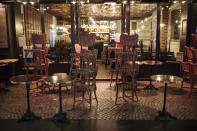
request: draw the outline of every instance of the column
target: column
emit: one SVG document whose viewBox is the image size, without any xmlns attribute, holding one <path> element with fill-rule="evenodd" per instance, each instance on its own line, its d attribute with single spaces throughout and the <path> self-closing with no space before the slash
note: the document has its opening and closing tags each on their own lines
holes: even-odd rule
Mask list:
<svg viewBox="0 0 197 131">
<path fill-rule="evenodd" d="M 130 34 L 130 0 L 128 0 L 126 6 L 126 32 L 129 36 Z"/>
<path fill-rule="evenodd" d="M 75 4 L 71 3 L 70 5 L 71 19 L 71 44 L 72 48 L 71 52 L 74 53 L 75 51 L 75 46 L 74 48 L 75 40 Z"/>
<path fill-rule="evenodd" d="M 125 4 L 123 3 L 121 3 L 121 34 L 125 33 Z"/>
<path fill-rule="evenodd" d="M 156 37 L 156 58 L 155 56 L 156 60 L 159 60 L 160 48 L 160 5 L 161 4 L 157 3 L 157 24 Z"/>
<path fill-rule="evenodd" d="M 44 5 L 40 5 L 40 9 L 41 17 L 41 28 L 42 34 L 45 34 L 45 26 L 44 22 L 45 24 L 44 19 Z"/>
</svg>

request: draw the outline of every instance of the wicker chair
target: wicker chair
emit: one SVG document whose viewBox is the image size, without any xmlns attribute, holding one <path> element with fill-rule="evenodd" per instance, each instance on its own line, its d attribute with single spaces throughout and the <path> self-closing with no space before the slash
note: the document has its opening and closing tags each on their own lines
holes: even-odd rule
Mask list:
<svg viewBox="0 0 197 131">
<path fill-rule="evenodd" d="M 109 66 L 110 70 L 109 73 L 111 77 L 110 82 L 110 88 L 112 83 L 113 78 L 113 74 L 117 73 L 116 72 L 115 67 L 116 59 L 115 55 L 116 57 L 116 52 L 121 52 L 124 50 L 121 48 L 112 47 L 110 48 L 109 46 L 108 51 L 108 57 L 110 58 L 108 58 L 110 65 Z M 120 59 L 118 59 L 118 62 L 120 62 Z"/>
<path fill-rule="evenodd" d="M 180 66 L 180 70 L 182 75 L 183 80 L 181 85 L 181 89 L 182 88 L 185 81 L 190 80 L 191 75 L 190 72 L 190 66 L 191 62 L 181 62 Z"/>
<path fill-rule="evenodd" d="M 184 46 L 184 53 L 185 61 L 188 61 L 186 62 L 191 61 L 193 60 L 192 47 Z"/>
<path fill-rule="evenodd" d="M 116 94 L 115 105 L 117 102 L 119 91 L 119 90 L 121 87 L 123 92 L 122 96 L 124 100 L 125 96 L 125 90 L 128 89 L 131 91 L 131 96 L 133 101 L 134 99 L 134 94 L 136 97 L 138 102 L 138 99 L 136 91 L 137 87 L 136 78 L 136 71 L 135 64 L 131 64 L 133 65 L 131 66 L 127 64 L 123 61 L 124 62 L 118 62 L 118 59 L 125 60 L 125 61 L 129 59 L 133 59 L 135 62 L 136 54 L 135 52 L 128 51 L 126 52 L 117 52 L 116 55 Z M 131 79 L 130 81 L 128 78 L 129 76 Z M 119 57 L 121 58 L 118 58 Z M 120 75 L 122 76 L 119 76 Z"/>
<path fill-rule="evenodd" d="M 196 83 L 197 77 L 197 64 L 192 64 L 194 63 L 190 64 L 190 76 L 191 74 L 190 81 L 190 95 L 191 95 L 195 92 L 194 89 L 194 84 Z"/>
<path fill-rule="evenodd" d="M 74 95 L 73 93 L 74 98 L 74 102 L 73 107 L 75 107 L 75 104 L 78 100 L 76 100 L 76 94 L 78 89 L 82 90 L 82 100 L 80 100 L 78 101 L 82 101 L 87 100 L 87 101 L 90 105 L 91 108 L 92 102 L 92 91 L 93 91 L 95 98 L 98 104 L 98 102 L 96 94 L 96 77 L 98 68 L 95 67 L 94 59 L 95 59 L 94 55 L 90 53 L 83 53 L 77 54 L 73 53 L 75 54 L 71 54 L 71 60 L 70 75 L 73 79 L 71 87 L 73 89 Z M 80 68 L 76 68 L 75 63 L 75 59 L 76 57 L 80 57 L 81 61 Z M 89 99 L 85 99 L 85 95 L 86 91 L 88 94 Z"/>
<path fill-rule="evenodd" d="M 30 74 L 30 71 L 34 73 L 36 75 L 42 75 L 43 77 L 41 78 L 45 78 L 45 75 L 44 77 L 43 74 L 44 69 L 42 65 L 43 55 L 41 51 L 42 50 L 36 49 L 25 49 L 24 52 L 25 56 L 24 57 L 24 68 L 23 68 L 26 72 L 26 74 Z M 40 81 L 36 83 L 36 88 L 31 89 L 34 91 L 34 95 L 38 95 L 37 94 L 39 91 L 40 88 L 42 92 L 43 93 L 45 86 L 43 81 Z M 41 84 L 39 87 L 39 83 L 41 82 Z"/>
</svg>

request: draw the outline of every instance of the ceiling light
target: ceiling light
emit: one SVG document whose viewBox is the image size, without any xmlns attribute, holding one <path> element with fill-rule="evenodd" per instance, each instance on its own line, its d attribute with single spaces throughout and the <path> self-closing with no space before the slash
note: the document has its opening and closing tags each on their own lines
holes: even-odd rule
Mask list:
<svg viewBox="0 0 197 131">
<path fill-rule="evenodd" d="M 80 4 L 84 4 L 85 2 L 84 1 L 80 1 Z"/>
<path fill-rule="evenodd" d="M 149 19 L 145 18 L 145 22 L 146 21 Z"/>
<path fill-rule="evenodd" d="M 34 5 L 36 3 L 32 1 L 32 2 L 29 3 L 32 5 Z"/>
<path fill-rule="evenodd" d="M 160 27 L 164 27 L 166 25 L 164 24 L 160 24 Z"/>
<path fill-rule="evenodd" d="M 182 1 L 182 5 L 183 4 L 187 1 Z"/>
<path fill-rule="evenodd" d="M 117 3 L 115 2 L 104 2 L 104 4 L 116 5 L 115 4 Z"/>
<path fill-rule="evenodd" d="M 176 2 L 178 1 L 173 1 L 174 4 L 178 3 Z"/>
<path fill-rule="evenodd" d="M 26 2 L 21 2 L 25 5 L 28 3 Z"/>
<path fill-rule="evenodd" d="M 126 4 L 128 2 L 125 0 L 121 2 L 124 4 Z"/>
<path fill-rule="evenodd" d="M 134 4 L 135 2 L 136 1 L 131 1 L 131 4 Z"/>
<path fill-rule="evenodd" d="M 71 2 L 72 4 L 76 4 L 76 1 L 72 0 Z"/>
</svg>

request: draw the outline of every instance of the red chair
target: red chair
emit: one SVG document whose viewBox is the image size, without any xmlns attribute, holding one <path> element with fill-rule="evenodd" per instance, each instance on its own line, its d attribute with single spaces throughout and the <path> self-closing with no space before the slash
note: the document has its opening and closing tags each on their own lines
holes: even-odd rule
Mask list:
<svg viewBox="0 0 197 131">
<path fill-rule="evenodd" d="M 191 96 L 193 92 L 194 94 L 194 84 L 196 83 L 197 77 L 197 64 L 192 64 L 194 63 L 190 64 L 190 74 L 191 72 L 190 77 L 191 75 L 190 80 L 190 94 Z"/>
<path fill-rule="evenodd" d="M 192 51 L 193 55 L 193 63 L 197 63 L 197 49 L 194 49 L 193 47 Z"/>
<path fill-rule="evenodd" d="M 192 34 L 192 44 L 194 48 L 197 48 L 197 34 Z"/>
<path fill-rule="evenodd" d="M 110 47 L 108 47 L 108 57 L 110 65 L 109 64 L 110 71 L 109 72 L 111 77 L 110 81 L 111 79 L 110 86 L 111 87 L 113 76 L 114 72 L 115 74 L 115 67 L 116 59 L 115 55 L 116 57 L 116 52 L 121 52 L 124 50 L 122 48 Z M 118 63 L 120 63 L 120 59 L 119 58 Z"/>
<path fill-rule="evenodd" d="M 185 81 L 190 80 L 190 76 L 191 78 L 190 73 L 190 66 L 191 62 L 181 62 L 180 66 L 180 70 L 182 74 L 183 82 L 182 80 L 181 88 L 182 88 Z"/>
<path fill-rule="evenodd" d="M 184 46 L 184 56 L 186 61 L 192 61 L 193 59 L 192 48 L 187 46 Z"/>
<path fill-rule="evenodd" d="M 46 56 L 47 56 L 48 52 L 48 48 L 46 46 L 46 34 L 32 34 L 31 37 L 31 42 L 33 45 L 33 49 L 38 49 L 40 50 L 42 54 L 40 55 L 42 55 L 41 59 L 42 57 L 41 61 L 42 69 L 43 69 L 45 73 L 44 73 L 47 77 L 48 75 L 48 60 Z"/>
</svg>

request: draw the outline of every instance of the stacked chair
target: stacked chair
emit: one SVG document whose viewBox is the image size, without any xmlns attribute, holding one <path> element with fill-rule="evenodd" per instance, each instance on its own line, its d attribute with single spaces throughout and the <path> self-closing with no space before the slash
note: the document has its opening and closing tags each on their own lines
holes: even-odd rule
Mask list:
<svg viewBox="0 0 197 131">
<path fill-rule="evenodd" d="M 123 99 L 128 96 L 125 93 L 126 90 L 129 90 L 131 93 L 132 94 L 128 97 L 132 97 L 133 102 L 134 100 L 134 96 L 136 96 L 137 101 L 138 99 L 136 91 L 137 87 L 136 78 L 137 70 L 135 62 L 137 55 L 135 48 L 137 44 L 138 39 L 138 35 L 126 35 L 122 34 L 120 37 L 120 43 L 123 47 L 123 51 L 121 52 L 116 52 L 116 88 L 116 93 L 115 104 L 117 104 L 118 97 L 119 93 L 119 90 L 122 89 L 122 95 Z M 131 64 L 127 64 L 130 60 Z"/>
<path fill-rule="evenodd" d="M 70 74 L 69 74 L 72 78 L 73 80 L 71 86 L 71 88 L 73 91 L 74 102 L 73 107 L 75 107 L 75 103 L 78 101 L 87 101 L 89 104 L 91 109 L 92 103 L 92 93 L 93 91 L 97 104 L 98 102 L 96 94 L 96 77 L 98 69 L 96 65 L 96 60 L 98 52 L 94 48 L 94 44 L 95 36 L 91 34 L 85 34 L 87 35 L 81 34 L 79 36 L 79 44 L 81 47 L 81 51 L 76 53 L 72 53 L 71 56 L 71 60 L 70 65 L 71 63 L 70 70 Z M 79 91 L 82 91 L 82 99 L 77 99 L 77 95 Z M 85 50 L 84 51 L 83 46 L 88 47 L 92 47 L 92 50 Z M 86 98 L 86 93 L 88 94 L 88 98 Z"/>
<path fill-rule="evenodd" d="M 190 90 L 189 95 L 191 95 L 195 92 L 194 89 L 194 85 L 197 79 L 197 35 L 193 34 L 192 35 L 192 45 L 191 47 L 185 46 L 184 47 L 184 61 L 182 62 L 181 63 L 180 69 L 182 74 L 183 80 L 181 85 L 181 89 L 183 87 L 184 81 L 189 80 L 190 82 Z"/>
<path fill-rule="evenodd" d="M 46 56 L 47 56 L 48 51 L 46 45 L 46 35 L 44 34 L 32 34 L 31 39 L 31 43 L 33 44 L 33 48 L 31 49 L 24 49 L 24 68 L 23 68 L 26 72 L 26 74 L 30 74 L 30 72 L 31 72 L 36 75 L 42 75 L 42 76 L 44 79 L 47 75 L 48 77 L 48 61 Z M 42 94 L 43 93 L 45 85 L 43 81 L 42 81 L 37 83 L 36 84 L 36 88 L 32 88 L 34 89 L 34 95 L 37 89 L 37 93 L 40 88 L 42 90 Z M 40 86 L 39 84 L 40 83 Z"/>
</svg>

